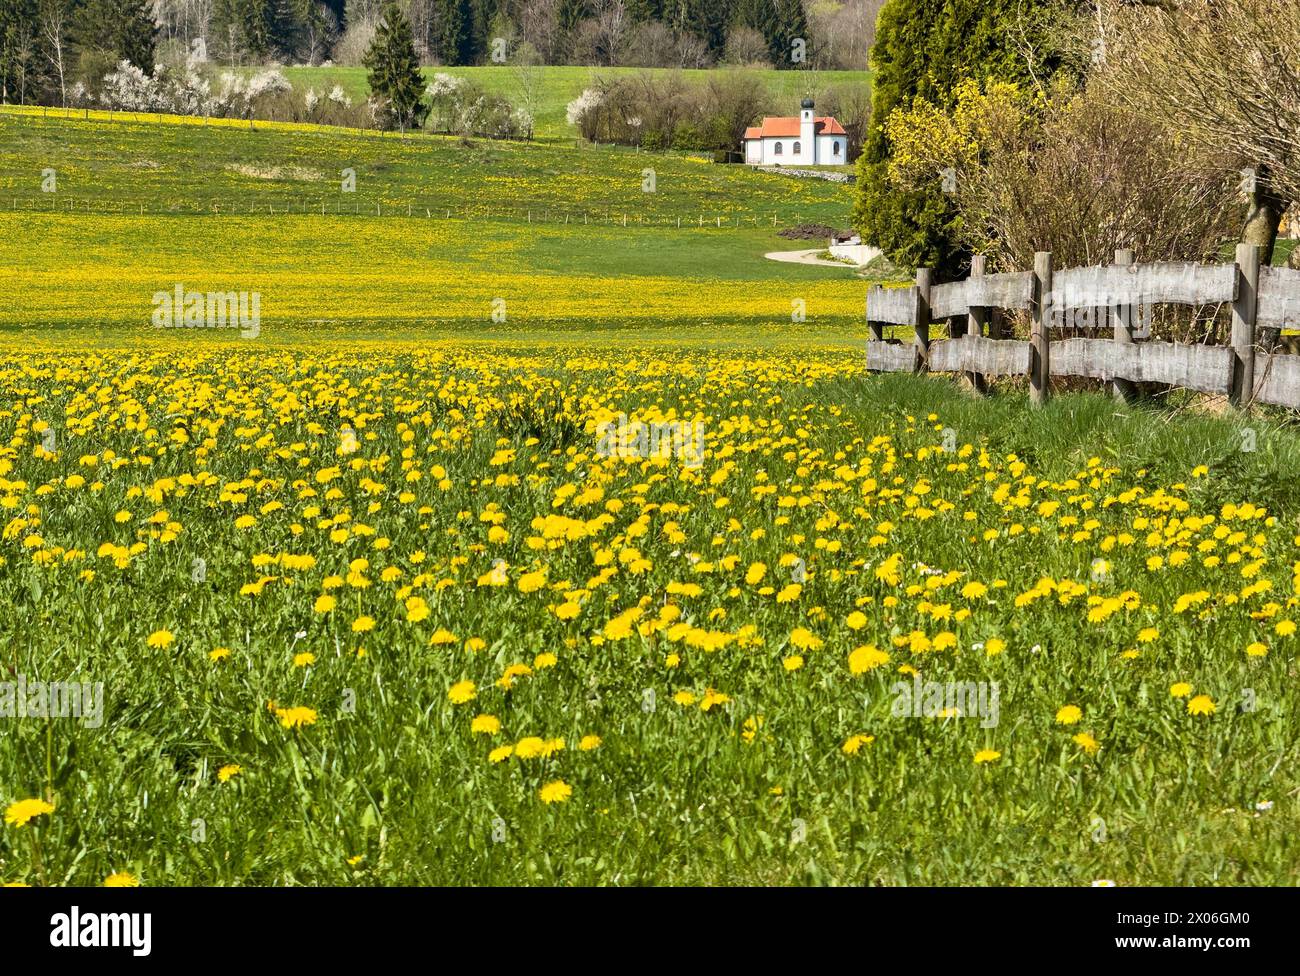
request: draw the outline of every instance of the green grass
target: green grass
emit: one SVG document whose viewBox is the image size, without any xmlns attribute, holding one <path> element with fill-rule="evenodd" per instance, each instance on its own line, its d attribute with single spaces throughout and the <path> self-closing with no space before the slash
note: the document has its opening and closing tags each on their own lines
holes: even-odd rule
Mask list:
<svg viewBox="0 0 1300 976">
<path fill-rule="evenodd" d="M 556 66 L 535 68 L 536 107 L 534 117 L 537 137 L 544 139 L 572 139 L 576 134 L 566 119 L 566 107 L 597 77 L 616 77 L 648 71 L 655 76 L 678 74 L 690 83 L 703 83 L 717 72 L 712 70 L 688 70 L 617 68 L 594 68 L 579 66 Z M 834 85 L 870 85 L 871 74 L 868 70 L 811 72 L 763 70 L 758 72 L 773 95 L 773 115 L 797 115 L 799 101 L 808 94 L 816 95 Z M 297 91 L 309 87 L 325 93 L 337 84 L 356 101 L 364 100 L 368 95 L 365 68 L 336 67 L 288 67 L 283 71 Z M 521 104 L 520 78 L 516 68 L 507 65 L 457 68 L 425 68 L 424 73 L 429 80 L 439 71 L 470 79 L 488 91 L 501 94 L 517 105 Z"/>
<path fill-rule="evenodd" d="M 85 209 L 157 212 L 248 212 L 249 208 L 372 212 L 438 211 L 526 221 L 531 209 L 535 219 L 606 222 L 649 221 L 666 226 L 743 222 L 751 227 L 814 221 L 846 226 L 852 198 L 850 189 L 820 180 L 801 180 L 675 155 L 650 155 L 619 148 L 578 148 L 423 136 L 403 139 L 320 128 L 311 131 L 261 122 L 255 130 L 239 125 L 203 125 L 197 120 L 172 120 L 187 124 L 158 124 L 155 116 L 118 116 L 115 122 L 0 113 L 0 209 Z M 58 193 L 40 193 L 43 171 L 56 170 Z M 342 170 L 355 170 L 355 193 L 342 193 Z M 646 169 L 654 170 L 654 192 L 644 192 Z"/>
<path fill-rule="evenodd" d="M 0 212 L 0 508 L 0 679 L 102 681 L 104 723 L 0 717 L 0 808 L 40 796 L 55 807 L 26 826 L 0 825 L 0 883 L 93 884 L 124 870 L 151 884 L 1089 884 L 1296 884 L 1300 741 L 1296 640 L 1300 435 L 1281 417 L 1122 405 L 1098 394 L 1065 394 L 1037 411 L 1010 384 L 978 401 L 949 380 L 864 373 L 861 281 L 850 271 L 766 262 L 763 251 L 794 248 L 766 226 L 676 229 L 673 212 L 732 191 L 759 195 L 804 185 L 664 157 L 669 189 L 638 212 L 660 225 L 405 216 L 405 194 L 469 194 L 485 212 L 535 198 L 574 205 L 563 175 L 589 164 L 583 200 L 616 207 L 638 157 L 540 146 L 467 150 L 451 141 L 160 124 L 19 120 L 1 114 L 3 196 L 30 188 L 47 164 L 61 173 L 55 213 Z M 211 212 L 252 179 L 230 165 L 330 170 L 351 154 L 385 216 Z M 192 289 L 259 291 L 263 334 L 150 329 L 151 295 L 180 281 Z M 599 457 L 598 420 L 610 412 L 704 423 L 704 463 Z M 907 666 L 928 680 L 999 683 L 1000 719 L 899 717 L 891 706 Z M 551 757 L 489 761 L 490 750 L 534 736 L 565 741 Z M 828 184 L 810 184 L 813 202 L 832 224 L 848 205 Z M 319 181 L 275 178 L 267 190 L 282 207 Z M 276 708 L 311 707 L 315 724 L 285 729 Z M 1179 681 L 1214 702 L 1214 715 L 1190 715 Z M 850 654 L 870 645 L 890 659 L 858 674 Z M 573 789 L 566 803 L 544 804 L 538 791 L 559 780 Z M 471 731 L 479 712 L 501 720 L 495 736 Z M 473 681 L 475 700 L 454 705 L 450 688 Z M 875 737 L 852 756 L 843 747 L 856 734 Z M 537 665 L 504 689 L 507 667 Z M 730 700 L 704 711 L 708 688 Z"/>
<path fill-rule="evenodd" d="M 25 827 L 0 827 L 0 880 L 92 884 L 125 869 L 149 884 L 817 883 L 924 884 L 1294 884 L 1298 745 L 1294 639 L 1272 636 L 1292 607 L 1251 619 L 1289 591 L 1297 499 L 1279 492 L 1270 522 L 1223 523 L 1263 536 L 1274 593 L 1226 602 L 1243 584 L 1236 567 L 1147 570 L 1149 555 L 1190 549 L 1213 533 L 1193 528 L 1186 544 L 1145 545 L 1134 519 L 1202 516 L 1300 476 L 1300 443 L 1286 431 L 1261 430 L 1256 454 L 1241 455 L 1240 421 L 1208 418 L 1170 423 L 1087 394 L 1062 397 L 1036 412 L 1017 396 L 975 403 L 941 380 L 863 377 L 851 352 L 710 352 L 675 344 L 620 352 L 597 345 L 409 347 L 308 342 L 257 349 L 178 336 L 170 349 L 91 349 L 71 335 L 65 349 L 0 357 L 4 413 L 25 409 L 57 421 L 57 457 L 37 456 L 38 431 L 14 429 L 10 496 L 41 511 L 38 547 L 28 526 L 3 541 L 4 662 L 10 674 L 104 682 L 104 724 L 19 719 L 0 740 L 0 803 L 47 796 L 56 810 Z M 593 465 L 580 417 L 598 405 L 641 414 L 653 405 L 703 413 L 712 450 L 737 449 L 731 474 L 716 454 L 696 477 L 673 463 Z M 999 682 L 1000 723 L 894 717 L 892 687 L 901 663 L 919 666 L 927 679 Z M 734 634 L 751 625 L 762 643 L 705 651 L 661 632 L 602 639 L 602 625 L 647 596 L 649 620 L 668 602 L 698 629 Z M 593 484 L 628 505 L 598 537 L 532 549 L 533 519 L 596 514 L 554 493 L 567 482 Z M 1102 596 L 1135 589 L 1142 606 L 1089 625 L 1084 597 L 1012 607 L 1044 574 Z M 785 552 L 808 560 L 804 593 L 785 604 L 742 577 L 758 561 L 776 588 L 788 583 Z M 565 740 L 552 758 L 488 762 L 489 749 L 528 736 Z M 598 550 L 632 546 L 653 566 L 595 583 Z M 334 611 L 312 610 L 325 578 L 361 557 L 370 587 L 337 587 Z M 403 481 L 395 468 L 409 426 L 420 469 L 442 464 L 448 484 Z M 850 462 L 900 488 L 895 496 L 843 483 L 832 473 L 851 444 Z M 957 633 L 956 649 L 911 654 L 892 640 L 913 630 Z M 356 470 L 336 453 L 336 426 L 365 417 Z M 1139 540 L 1113 550 L 1107 579 L 1088 582 L 1102 537 L 1128 530 Z M 1214 697 L 1216 714 L 1196 718 L 1167 689 L 1178 680 Z M 889 650 L 891 665 L 854 676 L 847 653 L 866 642 Z M 313 707 L 319 721 L 295 732 L 281 728 L 267 703 Z M 400 588 L 425 572 L 429 619 L 411 622 Z M 1204 587 L 1215 594 L 1207 618 L 1171 612 L 1176 595 Z M 548 609 L 578 586 L 592 591 L 578 620 L 564 624 Z M 708 712 L 672 701 L 677 691 L 712 688 L 731 699 Z M 505 667 L 555 652 L 557 664 L 498 688 Z M 258 568 L 256 554 L 312 553 L 311 569 Z M 378 533 L 331 542 L 333 518 L 346 512 Z M 140 538 L 145 547 L 122 569 L 95 549 Z M 148 517 L 159 507 L 182 529 L 172 542 L 150 536 Z M 797 417 L 802 438 L 740 425 L 742 416 L 767 423 Z M 937 602 L 974 611 L 968 622 L 934 621 L 923 607 Z M 42 568 L 30 553 L 55 545 L 89 553 Z M 478 516 L 498 505 L 511 539 L 492 541 Z M 515 584 L 539 565 L 557 588 L 526 595 Z M 509 562 L 509 587 L 476 586 L 496 558 Z M 538 790 L 559 779 L 574 790 L 569 802 L 546 806 Z M 999 486 L 1017 482 L 1033 502 L 1021 508 L 996 500 Z M 197 466 L 215 476 L 210 486 L 165 487 Z M 897 585 L 874 574 L 892 552 L 904 553 Z M 1144 504 L 1160 487 L 1187 504 L 1186 512 Z M 478 686 L 473 703 L 451 704 L 448 689 L 466 679 Z M 939 590 L 915 563 L 965 575 Z M 310 475 L 345 462 L 329 498 Z M 692 572 L 681 551 L 737 563 Z M 503 722 L 496 737 L 469 731 L 479 712 Z M 109 450 L 125 463 L 88 469 L 80 458 Z M 1083 545 L 1065 515 L 1101 523 Z M 790 641 L 801 626 L 826 642 L 801 652 Z M 1255 638 L 1271 644 L 1269 657 L 1248 659 L 1242 649 Z M 1070 738 L 1088 730 L 1101 748 L 1089 757 Z M 855 757 L 840 749 L 856 733 L 875 736 Z M 1074 727 L 1053 721 L 1066 703 L 1085 714 Z M 938 452 L 946 427 L 969 457 Z M 931 519 L 907 516 L 919 485 Z M 1008 649 L 991 658 L 977 646 L 997 634 Z M 122 422 L 119 411 L 157 426 L 155 436 Z M 963 598 L 967 581 L 1009 585 Z M 454 632 L 453 645 L 428 645 L 437 627 Z M 171 647 L 148 647 L 150 633 L 174 633 Z M 1002 753 L 992 765 L 971 762 L 984 747 Z M 1144 626 L 1161 630 L 1155 643 L 1134 645 Z M 644 510 L 652 531 L 625 535 Z M 681 581 L 701 585 L 700 596 L 673 594 Z M 763 716 L 752 743 L 743 738 L 749 717 Z M 228 763 L 243 770 L 226 784 L 215 773 Z M 862 630 L 845 625 L 854 608 L 866 613 Z M 788 672 L 781 661 L 798 651 L 806 664 Z M 780 507 L 784 494 L 819 502 Z M 272 576 L 256 596 L 239 590 Z"/>
<path fill-rule="evenodd" d="M 760 332 L 812 344 L 851 343 L 860 332 L 863 283 L 848 270 L 771 263 L 760 255 L 780 245 L 770 231 L 555 225 L 397 217 L 94 215 L 0 213 L 0 260 L 18 269 L 10 280 L 25 299 L 0 307 L 0 328 L 37 337 L 51 329 L 87 327 L 133 335 L 145 343 L 160 339 L 150 324 L 153 294 L 181 283 L 193 290 L 258 292 L 267 340 L 296 336 L 543 336 L 550 332 L 611 333 L 639 342 L 654 336 L 744 343 Z M 803 301 L 804 322 L 792 321 L 796 301 Z M 34 241 L 41 241 L 41 259 L 29 260 Z M 491 318 L 499 300 L 506 321 Z"/>
</svg>

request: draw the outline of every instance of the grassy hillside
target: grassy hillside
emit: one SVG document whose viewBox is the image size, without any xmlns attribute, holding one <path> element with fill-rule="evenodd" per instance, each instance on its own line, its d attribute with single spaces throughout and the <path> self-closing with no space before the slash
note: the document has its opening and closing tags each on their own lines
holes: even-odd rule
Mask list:
<svg viewBox="0 0 1300 976">
<path fill-rule="evenodd" d="M 534 115 L 537 137 L 544 139 L 566 139 L 575 135 L 565 118 L 566 106 L 589 85 L 593 76 L 609 77 L 646 71 L 656 75 L 678 73 L 690 83 L 705 81 L 713 72 L 706 70 L 688 70 L 674 72 L 669 69 L 597 68 L 578 66 L 558 66 L 533 69 L 536 100 Z M 772 93 L 775 111 L 779 114 L 797 114 L 799 100 L 810 94 L 815 95 L 831 86 L 846 84 L 870 85 L 870 71 L 823 71 L 813 72 L 764 70 L 758 72 Z M 358 101 L 368 96 L 365 68 L 329 67 L 288 67 L 284 73 L 296 89 L 313 88 L 324 93 L 337 84 Z M 505 65 L 458 68 L 426 68 L 425 75 L 430 78 L 438 71 L 469 78 L 487 90 L 499 93 L 520 105 L 521 80 L 518 69 Z"/>
<path fill-rule="evenodd" d="M 193 289 L 259 292 L 265 329 L 277 337 L 298 331 L 364 336 L 372 331 L 510 335 L 574 328 L 640 337 L 651 333 L 728 341 L 741 325 L 819 343 L 860 332 L 864 286 L 849 270 L 770 263 L 763 253 L 793 246 L 777 237 L 771 218 L 782 226 L 806 220 L 843 225 L 850 193 L 836 184 L 763 174 L 679 156 L 647 156 L 624 150 L 475 142 L 428 136 L 401 139 L 308 126 L 210 124 L 164 116 L 75 119 L 0 113 L 5 165 L 0 180 L 0 259 L 16 269 L 25 301 L 0 307 L 0 326 L 13 329 L 86 326 L 149 331 L 151 296 L 180 282 Z M 35 193 L 45 166 L 57 172 L 58 193 Z M 346 167 L 356 171 L 356 193 L 341 193 L 337 174 Z M 642 170 L 650 165 L 656 172 L 656 192 L 642 192 Z M 505 303 L 505 321 L 490 317 L 497 299 Z M 68 282 L 75 283 L 78 299 L 67 301 Z M 42 260 L 29 260 L 38 241 Z"/>
<path fill-rule="evenodd" d="M 651 220 L 661 223 L 737 222 L 786 225 L 803 221 L 847 225 L 852 191 L 831 182 L 760 173 L 688 156 L 643 154 L 625 149 L 509 143 L 421 135 L 404 138 L 317 126 L 258 123 L 256 129 L 232 120 L 208 124 L 193 118 L 90 113 L 89 118 L 4 110 L 0 118 L 0 207 L 64 209 L 82 207 L 153 211 L 248 211 L 251 206 L 335 211 L 440 210 L 526 220 L 528 210 L 551 211 L 551 218 L 578 220 Z M 41 173 L 48 167 L 57 171 L 58 193 L 41 194 Z M 341 172 L 355 170 L 356 193 L 342 193 Z M 655 192 L 643 192 L 646 169 L 655 171 Z"/>
</svg>

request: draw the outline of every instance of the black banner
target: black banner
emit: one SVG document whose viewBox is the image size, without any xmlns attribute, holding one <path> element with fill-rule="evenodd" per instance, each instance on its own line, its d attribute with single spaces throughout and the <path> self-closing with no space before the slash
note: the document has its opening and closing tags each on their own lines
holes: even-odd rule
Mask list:
<svg viewBox="0 0 1300 976">
<path fill-rule="evenodd" d="M 640 943 L 646 959 L 719 952 L 728 959 L 770 962 L 772 953 L 829 950 L 828 935 L 838 931 L 920 943 L 927 965 L 941 965 L 944 951 L 968 961 L 979 957 L 1052 964 L 1124 959 L 1163 960 L 1179 965 L 1194 957 L 1218 963 L 1279 957 L 1293 952 L 1300 896 L 1295 889 L 961 889 L 711 890 L 343 889 L 32 889 L 0 890 L 0 925 L 6 962 L 51 961 L 64 957 L 138 965 L 209 960 L 338 965 L 352 960 L 373 962 L 396 951 L 434 950 L 460 956 L 472 947 L 490 947 L 494 965 L 515 952 L 531 964 L 567 957 L 572 963 L 616 932 L 625 949 Z M 735 925 L 746 918 L 762 924 L 753 927 Z"/>
</svg>

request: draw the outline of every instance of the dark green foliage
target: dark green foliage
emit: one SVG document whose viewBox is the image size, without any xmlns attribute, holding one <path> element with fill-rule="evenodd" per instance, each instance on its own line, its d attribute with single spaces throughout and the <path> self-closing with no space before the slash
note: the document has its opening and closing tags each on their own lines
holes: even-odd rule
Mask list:
<svg viewBox="0 0 1300 976">
<path fill-rule="evenodd" d="M 424 82 L 421 75 L 411 26 L 394 1 L 385 6 L 373 41 L 364 58 L 368 81 L 372 94 L 383 105 L 381 120 L 385 127 L 404 130 L 421 127 L 429 111 L 424 99 Z"/>
<path fill-rule="evenodd" d="M 810 34 L 801 0 L 737 0 L 733 21 L 759 31 L 767 42 L 772 62 L 776 67 L 799 69 L 806 67 L 812 58 L 807 46 Z"/>
<path fill-rule="evenodd" d="M 156 30 L 147 0 L 88 0 L 75 13 L 72 33 L 83 52 L 93 52 L 112 63 L 125 59 L 145 72 L 153 72 Z"/>
<path fill-rule="evenodd" d="M 970 259 L 955 242 L 958 215 L 939 185 L 928 191 L 900 192 L 887 187 L 884 176 L 892 152 L 882 126 L 892 111 L 910 108 L 916 98 L 923 98 L 940 107 L 951 108 L 954 88 L 965 78 L 1008 80 L 1023 84 L 1044 84 L 1065 63 L 1061 54 L 1051 51 L 1050 38 L 1057 19 L 1066 16 L 1072 6 L 1065 0 L 1029 0 L 1013 5 L 988 4 L 975 0 L 888 0 L 880 13 L 871 59 L 874 76 L 872 119 L 858 167 L 858 195 L 853 222 L 868 241 L 882 248 L 894 262 L 907 267 L 930 266 L 941 280 L 958 276 Z M 1014 41 L 1015 28 L 1021 21 L 1034 23 L 1034 35 L 1048 41 L 1046 53 L 1032 75 Z"/>
<path fill-rule="evenodd" d="M 0 0 L 0 100 L 13 103 L 32 101 L 39 88 L 43 73 L 38 39 L 37 6 L 35 0 Z"/>
<path fill-rule="evenodd" d="M 476 20 L 474 6 L 471 0 L 438 0 L 441 9 L 438 42 L 439 54 L 444 64 L 453 66 L 473 64 L 476 54 Z"/>
</svg>

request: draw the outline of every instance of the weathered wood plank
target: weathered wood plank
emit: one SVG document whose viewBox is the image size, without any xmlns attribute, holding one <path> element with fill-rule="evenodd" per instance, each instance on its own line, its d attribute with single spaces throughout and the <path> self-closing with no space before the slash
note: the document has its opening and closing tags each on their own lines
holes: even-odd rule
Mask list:
<svg viewBox="0 0 1300 976">
<path fill-rule="evenodd" d="M 902 343 L 867 341 L 867 368 L 872 371 L 889 372 L 915 372 L 918 364 L 918 347 L 913 343 Z"/>
<path fill-rule="evenodd" d="M 966 335 L 959 338 L 933 343 L 930 349 L 930 371 L 935 372 L 970 372 L 988 375 L 1025 375 L 1029 368 L 1029 342 L 1021 340 L 995 340 L 973 335 Z"/>
<path fill-rule="evenodd" d="M 1257 298 L 1257 326 L 1268 328 L 1300 328 L 1300 270 L 1261 267 Z"/>
<path fill-rule="evenodd" d="M 1300 356 L 1284 354 L 1261 355 L 1256 359 L 1256 388 L 1254 396 L 1255 401 L 1272 404 L 1295 409 L 1300 407 Z"/>
<path fill-rule="evenodd" d="M 968 280 L 932 285 L 930 297 L 930 307 L 933 320 L 939 320 L 969 313 L 969 305 L 966 297 Z"/>
<path fill-rule="evenodd" d="M 1102 380 L 1125 379 L 1134 382 L 1158 382 L 1209 393 L 1228 393 L 1231 387 L 1234 358 L 1232 350 L 1226 347 L 1155 342 L 1127 344 L 1107 339 L 1070 339 L 1052 343 L 1050 366 L 1053 375 L 1089 377 Z"/>
<path fill-rule="evenodd" d="M 1233 302 L 1237 296 L 1237 277 L 1234 265 L 1205 265 L 1190 263 L 1156 263 L 1124 267 L 1107 265 L 1069 269 L 1056 273 L 1053 280 L 1052 309 L 1063 309 L 1169 303 L 1174 304 L 1203 305 Z"/>
<path fill-rule="evenodd" d="M 932 286 L 930 302 L 932 319 L 939 320 L 967 314 L 973 308 L 979 309 L 986 308 L 1028 309 L 1032 298 L 1033 275 L 1029 272 L 977 276 L 961 281 Z"/>
<path fill-rule="evenodd" d="M 930 341 L 930 325 L 932 318 L 930 307 L 930 298 L 932 275 L 931 268 L 917 268 L 916 273 L 914 293 L 916 298 L 916 311 L 914 317 L 916 324 L 914 332 L 919 358 L 919 368 L 924 371 L 928 369 L 928 356 Z"/>
<path fill-rule="evenodd" d="M 915 325 L 917 294 L 915 287 L 903 288 L 887 288 L 877 285 L 871 287 L 868 294 L 867 317 L 869 321 L 898 325 Z"/>
<path fill-rule="evenodd" d="M 1027 310 L 1032 306 L 1034 279 L 1033 272 L 1013 272 L 987 275 L 970 282 L 966 294 L 967 301 L 971 306 L 1019 310 Z"/>
</svg>

